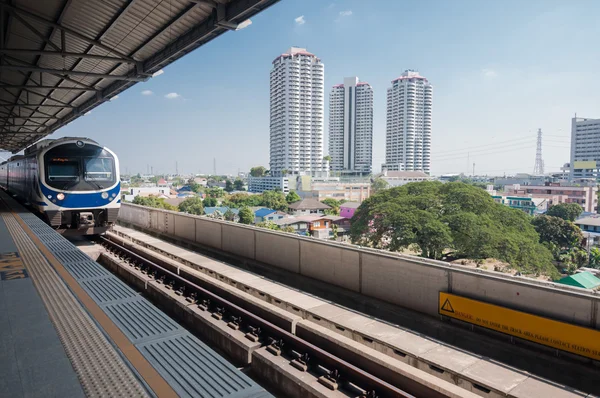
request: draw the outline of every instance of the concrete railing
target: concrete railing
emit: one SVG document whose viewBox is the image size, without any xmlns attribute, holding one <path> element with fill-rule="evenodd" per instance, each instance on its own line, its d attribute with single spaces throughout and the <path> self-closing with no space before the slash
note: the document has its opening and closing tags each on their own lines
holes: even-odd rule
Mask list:
<svg viewBox="0 0 600 398">
<path fill-rule="evenodd" d="M 461 266 L 442 262 L 323 240 L 169 211 L 123 203 L 119 215 L 119 220 L 130 225 L 208 247 L 325 282 L 372 297 L 433 316 L 438 316 L 439 292 L 447 292 L 583 326 L 600 329 L 600 293 L 589 290 L 495 272 L 469 269 Z"/>
</svg>

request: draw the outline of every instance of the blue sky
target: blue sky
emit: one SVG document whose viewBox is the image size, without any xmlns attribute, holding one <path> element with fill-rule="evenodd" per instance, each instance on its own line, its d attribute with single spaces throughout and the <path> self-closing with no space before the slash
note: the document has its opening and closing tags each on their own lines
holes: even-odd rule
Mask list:
<svg viewBox="0 0 600 398">
<path fill-rule="evenodd" d="M 174 173 L 177 160 L 180 172 L 211 173 L 215 157 L 219 173 L 236 173 L 261 164 L 269 167 L 269 73 L 273 59 L 291 46 L 305 47 L 320 57 L 325 65 L 325 139 L 327 143 L 328 95 L 331 86 L 342 82 L 344 77 L 356 75 L 374 87 L 374 170 L 379 171 L 385 152 L 385 97 L 390 81 L 407 69 L 416 69 L 434 85 L 433 103 L 432 174 L 466 172 L 475 161 L 477 174 L 496 174 L 533 171 L 536 130 L 541 127 L 545 133 L 544 156 L 546 169 L 556 170 L 569 159 L 570 118 L 576 113 L 583 117 L 600 118 L 600 54 L 598 50 L 600 1 L 537 1 L 445 0 L 418 1 L 384 0 L 368 1 L 283 0 L 252 19 L 252 26 L 237 32 L 229 32 L 165 68 L 162 75 L 134 86 L 114 101 L 103 105 L 57 132 L 54 137 L 79 135 L 94 138 L 119 153 L 123 172 L 145 172 L 148 164 L 158 173 Z"/>
</svg>

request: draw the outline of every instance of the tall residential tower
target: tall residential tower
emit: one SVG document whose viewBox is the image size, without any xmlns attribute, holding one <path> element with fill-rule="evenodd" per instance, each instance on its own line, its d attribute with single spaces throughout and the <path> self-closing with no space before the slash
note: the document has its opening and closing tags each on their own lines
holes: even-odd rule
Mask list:
<svg viewBox="0 0 600 398">
<path fill-rule="evenodd" d="M 331 170 L 349 174 L 370 174 L 372 167 L 373 108 L 373 91 L 371 86 L 367 83 L 359 81 L 358 77 L 349 77 L 344 79 L 344 83 L 334 86 L 330 93 L 329 138 L 329 154 L 331 158 Z"/>
<path fill-rule="evenodd" d="M 324 101 L 324 66 L 319 58 L 305 49 L 293 47 L 286 52 L 275 58 L 270 75 L 270 167 L 272 176 L 293 175 L 316 175 L 323 171 L 323 123 Z"/>
<path fill-rule="evenodd" d="M 432 94 L 432 87 L 425 77 L 419 75 L 418 71 L 406 70 L 401 76 L 392 81 L 392 87 L 387 90 L 386 148 L 386 165 L 388 170 L 395 171 L 421 171 L 430 174 L 431 124 Z"/>
<path fill-rule="evenodd" d="M 600 119 L 580 118 L 576 117 L 572 119 L 571 141 L 570 168 L 570 180 L 585 179 L 592 178 L 600 181 Z"/>
</svg>

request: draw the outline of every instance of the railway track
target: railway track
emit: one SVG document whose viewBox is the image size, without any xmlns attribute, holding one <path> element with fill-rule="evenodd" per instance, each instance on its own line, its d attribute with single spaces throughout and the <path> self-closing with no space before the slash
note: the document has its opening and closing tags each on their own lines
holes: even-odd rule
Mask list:
<svg viewBox="0 0 600 398">
<path fill-rule="evenodd" d="M 322 341 L 309 341 L 299 337 L 284 329 L 284 324 L 276 317 L 272 318 L 267 314 L 216 286 L 209 284 L 186 271 L 184 265 L 180 268 L 149 253 L 140 251 L 136 246 L 123 239 L 101 236 L 96 241 L 121 260 L 177 293 L 188 301 L 213 314 L 213 317 L 228 322 L 228 326 L 241 330 L 250 341 L 258 342 L 274 355 L 283 355 L 293 358 L 291 364 L 295 367 L 317 375 L 320 383 L 332 389 L 342 389 L 358 396 L 367 398 L 384 397 L 446 397 L 447 395 L 431 387 L 397 374 L 392 374 L 375 362 L 366 360 L 350 351 L 346 352 L 338 346 L 334 348 Z M 329 351 L 336 351 L 335 356 Z"/>
</svg>

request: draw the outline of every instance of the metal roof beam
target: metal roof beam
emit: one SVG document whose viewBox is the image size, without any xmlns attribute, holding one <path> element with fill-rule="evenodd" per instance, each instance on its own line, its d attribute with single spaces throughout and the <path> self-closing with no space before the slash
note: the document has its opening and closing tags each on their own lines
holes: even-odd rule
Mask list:
<svg viewBox="0 0 600 398">
<path fill-rule="evenodd" d="M 26 21 L 19 15 L 16 13 L 12 12 L 12 10 L 8 10 L 13 16 L 16 19 L 37 36 L 43 40 L 45 44 L 47 44 L 54 48 L 55 50 L 60 51 L 60 47 L 53 43 L 49 38 L 45 36 L 34 27 Z M 4 8 L 2 4 L 0 4 L 0 7 Z"/>
<path fill-rule="evenodd" d="M 3 58 L 7 61 L 11 61 L 25 67 L 32 67 L 32 64 L 17 58 L 15 58 L 9 55 L 4 55 Z M 79 81 L 75 80 L 68 77 L 52 73 L 48 73 L 56 77 L 80 86 L 87 87 L 91 87 Z M 30 80 L 36 83 L 32 76 L 33 72 L 27 74 L 22 71 L 18 71 L 27 77 L 25 84 Z M 42 56 L 37 56 L 38 59 L 33 66 L 37 67 Z M 14 65 L 13 63 L 9 63 L 9 65 L 14 66 L 20 66 L 18 65 Z M 41 81 L 41 74 L 40 76 L 40 83 Z"/>
<path fill-rule="evenodd" d="M 0 107 L 9 107 L 13 106 L 18 107 L 22 107 L 28 109 L 27 107 L 40 107 L 55 108 L 70 109 L 75 108 L 74 106 L 70 105 L 53 105 L 37 104 L 25 103 L 21 103 L 13 104 L 15 103 L 11 103 L 9 104 L 0 104 Z M 33 110 L 35 109 L 31 109 L 29 110 Z"/>
<path fill-rule="evenodd" d="M 59 30 L 63 31 L 68 34 L 79 39 L 87 42 L 95 46 L 103 49 L 109 52 L 117 55 L 124 58 L 136 62 L 133 58 L 127 56 L 107 46 L 96 40 L 87 37 L 75 31 L 65 27 L 58 23 L 48 20 L 45 18 L 33 13 L 20 8 L 3 3 L 0 3 L 0 6 L 8 9 L 32 19 L 45 24 Z"/>
<path fill-rule="evenodd" d="M 112 57 L 93 54 L 75 53 L 73 52 L 59 51 L 33 50 L 29 49 L 0 49 L 0 53 L 6 54 L 27 55 L 57 56 L 62 57 L 71 57 L 85 59 L 95 59 L 104 61 L 124 63 L 132 64 L 136 64 L 136 61 L 118 57 Z"/>
<path fill-rule="evenodd" d="M 67 103 L 49 96 L 51 94 L 47 94 L 49 95 L 39 93 L 26 89 L 21 89 L 22 92 L 24 92 L 41 97 L 44 99 L 51 100 L 56 102 L 62 105 L 70 105 Z M 6 88 L 0 87 L 0 89 L 10 94 L 17 99 L 17 95 L 13 93 Z M 20 93 L 19 96 L 20 98 Z M 39 105 L 42 106 L 44 105 Z"/>
<path fill-rule="evenodd" d="M 105 74 L 68 70 L 52 69 L 37 67 L 18 65 L 0 65 L 0 70 L 9 70 L 35 72 L 54 74 L 59 76 L 64 75 L 80 76 L 84 77 L 108 79 L 115 80 L 123 80 L 139 82 L 149 80 L 148 76 L 141 77 L 133 76 L 124 76 Z"/>
<path fill-rule="evenodd" d="M 86 91 L 97 92 L 102 90 L 96 88 L 90 87 L 60 87 L 50 86 L 28 85 L 20 85 L 4 84 L 0 84 L 0 88 L 4 88 L 21 89 L 25 88 L 40 89 L 58 90 L 81 91 Z"/>
</svg>

